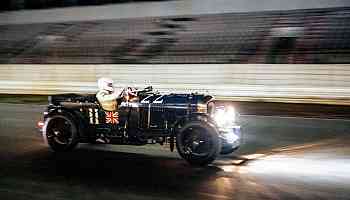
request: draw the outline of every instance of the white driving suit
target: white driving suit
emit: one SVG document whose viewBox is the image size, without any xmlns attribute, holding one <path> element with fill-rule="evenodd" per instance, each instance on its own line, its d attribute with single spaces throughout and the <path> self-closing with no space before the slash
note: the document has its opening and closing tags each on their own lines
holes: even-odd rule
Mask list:
<svg viewBox="0 0 350 200">
<path fill-rule="evenodd" d="M 117 110 L 117 101 L 118 95 L 115 93 L 110 93 L 109 91 L 105 90 L 100 90 L 96 95 L 97 98 L 103 109 L 107 111 L 113 111 Z"/>
</svg>

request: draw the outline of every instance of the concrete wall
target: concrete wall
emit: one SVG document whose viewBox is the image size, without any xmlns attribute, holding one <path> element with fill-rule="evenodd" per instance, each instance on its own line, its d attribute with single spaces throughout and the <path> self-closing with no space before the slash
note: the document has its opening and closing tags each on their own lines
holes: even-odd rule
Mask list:
<svg viewBox="0 0 350 200">
<path fill-rule="evenodd" d="M 230 64 L 224 65 L 215 64 L 211 65 L 0 65 L 0 93 L 31 94 L 47 94 L 73 92 L 84 93 L 89 92 L 93 93 L 97 90 L 96 79 L 106 76 L 114 79 L 117 87 L 133 86 L 140 87 L 151 84 L 160 91 L 195 92 L 206 92 L 216 96 L 220 99 L 272 100 L 289 101 L 297 99 L 302 102 L 310 101 L 323 102 L 349 103 L 350 97 L 350 65 L 285 65 L 255 64 Z"/>
</svg>

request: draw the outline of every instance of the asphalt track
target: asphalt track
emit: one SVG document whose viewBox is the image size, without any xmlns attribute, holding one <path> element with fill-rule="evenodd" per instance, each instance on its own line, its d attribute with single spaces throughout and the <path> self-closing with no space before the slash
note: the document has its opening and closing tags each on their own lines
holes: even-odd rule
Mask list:
<svg viewBox="0 0 350 200">
<path fill-rule="evenodd" d="M 44 106 L 13 104 L 0 104 L 0 199 L 7 199 L 318 199 L 350 199 L 350 156 L 349 139 L 350 121 L 346 120 L 312 119 L 293 117 L 242 116 L 240 120 L 244 131 L 244 145 L 236 153 L 219 158 L 213 165 L 203 168 L 191 167 L 186 162 L 179 158 L 176 152 L 172 153 L 166 148 L 158 145 L 141 147 L 127 146 L 80 145 L 78 149 L 66 154 L 56 154 L 50 151 L 43 143 L 35 128 L 35 122 L 40 119 L 40 114 L 43 110 Z"/>
</svg>

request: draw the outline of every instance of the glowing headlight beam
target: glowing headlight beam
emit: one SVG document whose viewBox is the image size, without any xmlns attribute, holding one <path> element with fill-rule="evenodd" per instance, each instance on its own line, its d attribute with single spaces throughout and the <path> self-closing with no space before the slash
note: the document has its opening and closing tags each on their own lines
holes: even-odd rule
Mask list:
<svg viewBox="0 0 350 200">
<path fill-rule="evenodd" d="M 233 126 L 236 120 L 236 113 L 234 108 L 232 107 L 227 107 L 223 109 L 221 108 L 216 110 L 216 112 L 214 116 L 214 119 L 218 125 L 218 126 L 223 128 L 225 127 L 229 127 Z"/>
</svg>

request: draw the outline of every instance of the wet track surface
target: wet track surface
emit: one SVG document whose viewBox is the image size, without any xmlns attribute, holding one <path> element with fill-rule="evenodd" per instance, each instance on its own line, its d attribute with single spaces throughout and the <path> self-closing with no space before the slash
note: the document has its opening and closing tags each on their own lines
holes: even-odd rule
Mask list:
<svg viewBox="0 0 350 200">
<path fill-rule="evenodd" d="M 349 139 L 350 121 L 342 120 L 306 119 L 302 118 L 282 117 L 241 116 L 241 122 L 245 133 L 244 138 L 244 144 L 240 150 L 233 154 L 219 158 L 213 165 L 202 168 L 190 166 L 178 156 L 176 152 L 172 153 L 166 148 L 157 145 L 140 147 L 129 146 L 95 145 L 82 145 L 71 153 L 59 154 L 52 153 L 43 143 L 35 128 L 35 123 L 40 117 L 43 106 L 4 104 L 0 104 L 0 199 L 165 199 L 350 199 L 350 175 L 350 156 Z"/>
</svg>

